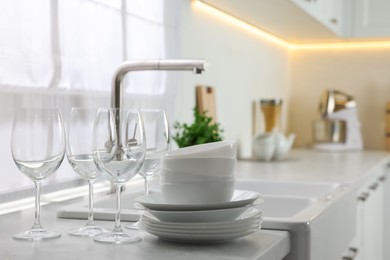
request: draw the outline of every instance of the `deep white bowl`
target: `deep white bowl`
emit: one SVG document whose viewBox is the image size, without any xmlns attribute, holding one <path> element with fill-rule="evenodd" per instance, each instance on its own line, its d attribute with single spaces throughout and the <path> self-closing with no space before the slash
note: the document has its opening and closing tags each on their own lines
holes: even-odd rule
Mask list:
<svg viewBox="0 0 390 260">
<path fill-rule="evenodd" d="M 237 152 L 237 148 L 236 141 L 232 140 L 226 140 L 228 141 L 223 141 L 204 144 L 191 146 L 174 150 L 168 152 L 163 156 L 166 158 L 204 158 L 208 157 L 221 158 L 236 158 Z"/>
<path fill-rule="evenodd" d="M 214 222 L 227 221 L 235 219 L 253 206 L 248 204 L 247 206 L 239 207 L 224 209 L 208 210 L 188 211 L 170 211 L 150 210 L 146 210 L 158 219 L 162 221 L 171 222 L 195 223 L 210 222 Z"/>
<path fill-rule="evenodd" d="M 181 173 L 169 170 L 162 168 L 160 174 L 160 182 L 162 183 L 166 182 L 170 183 L 183 182 L 208 182 L 221 181 L 225 181 L 234 180 L 234 175 L 228 176 L 211 176 L 195 174 L 191 174 Z"/>
<path fill-rule="evenodd" d="M 200 175 L 204 176 L 225 177 L 233 177 L 235 169 L 237 160 L 236 158 L 175 158 L 177 159 L 169 158 L 163 158 L 161 164 L 161 168 L 172 173 L 183 175 Z"/>
<path fill-rule="evenodd" d="M 175 183 L 161 183 L 161 192 L 163 196 L 165 201 L 169 203 L 186 203 L 190 204 L 213 203 L 218 203 L 230 201 L 233 195 L 234 191 L 234 185 L 235 183 L 233 179 L 232 181 L 199 182 Z"/>
</svg>

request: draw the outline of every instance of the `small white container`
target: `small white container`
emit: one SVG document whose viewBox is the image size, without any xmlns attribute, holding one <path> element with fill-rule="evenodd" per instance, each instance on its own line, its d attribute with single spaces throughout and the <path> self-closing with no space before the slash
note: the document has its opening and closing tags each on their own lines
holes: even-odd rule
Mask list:
<svg viewBox="0 0 390 260">
<path fill-rule="evenodd" d="M 266 133 L 260 135 L 253 139 L 252 143 L 253 153 L 254 151 L 254 156 L 258 159 L 266 161 L 270 161 L 273 157 L 275 153 L 276 149 L 276 139 L 274 134 L 272 133 Z"/>
</svg>

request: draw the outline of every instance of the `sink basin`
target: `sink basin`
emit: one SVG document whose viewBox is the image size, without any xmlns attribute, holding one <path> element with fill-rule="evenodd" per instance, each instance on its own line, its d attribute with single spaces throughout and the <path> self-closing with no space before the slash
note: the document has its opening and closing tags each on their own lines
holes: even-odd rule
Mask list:
<svg viewBox="0 0 390 260">
<path fill-rule="evenodd" d="M 289 218 L 293 217 L 302 211 L 316 200 L 309 198 L 296 198 L 292 197 L 272 196 L 267 195 L 263 196 L 264 202 L 255 206 L 259 209 L 262 210 L 265 218 Z"/>
<path fill-rule="evenodd" d="M 348 246 L 355 234 L 356 221 L 355 221 L 357 201 L 353 192 L 347 192 L 346 186 L 335 183 L 330 183 L 266 180 L 238 180 L 236 182 L 236 189 L 251 190 L 261 193 L 264 202 L 255 206 L 263 211 L 262 229 L 285 230 L 289 231 L 291 235 L 291 251 L 285 259 L 314 260 L 340 259 L 343 250 Z M 142 195 L 143 191 L 140 185 L 138 189 L 132 188 L 122 196 L 122 221 L 134 221 L 138 219 L 140 213 L 133 206 L 135 197 Z M 113 194 L 95 202 L 95 219 L 114 219 L 116 198 Z M 87 218 L 88 209 L 85 203 L 71 209 L 67 209 L 57 212 L 59 217 L 72 218 Z"/>
<path fill-rule="evenodd" d="M 249 180 L 238 180 L 236 183 L 236 188 L 239 189 L 251 190 L 259 192 L 263 195 L 290 196 L 299 197 L 320 198 L 324 197 L 328 195 L 333 191 L 341 185 L 338 183 L 330 183 L 308 182 L 286 181 L 279 181 L 263 180 L 259 181 Z"/>
<path fill-rule="evenodd" d="M 236 189 L 252 190 L 261 193 L 265 202 L 255 206 L 262 210 L 264 217 L 262 225 L 262 229 L 288 230 L 292 236 L 291 247 L 292 249 L 286 259 L 313 260 L 317 260 L 340 259 L 341 254 L 349 244 L 355 235 L 356 200 L 353 194 L 345 192 L 346 188 L 338 183 L 330 183 L 266 180 L 236 180 Z"/>
</svg>

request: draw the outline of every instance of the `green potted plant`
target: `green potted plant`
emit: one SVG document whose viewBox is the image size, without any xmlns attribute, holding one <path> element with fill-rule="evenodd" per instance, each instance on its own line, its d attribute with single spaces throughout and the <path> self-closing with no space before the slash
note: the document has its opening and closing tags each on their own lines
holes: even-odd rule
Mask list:
<svg viewBox="0 0 390 260">
<path fill-rule="evenodd" d="M 194 120 L 192 124 L 190 124 L 175 122 L 174 127 L 176 134 L 172 137 L 180 148 L 194 145 L 208 143 L 213 142 L 222 141 L 222 137 L 221 135 L 223 131 L 218 123 L 212 123 L 212 118 L 207 115 L 207 111 L 203 112 L 199 112 L 196 107 L 193 109 L 194 113 Z"/>
</svg>

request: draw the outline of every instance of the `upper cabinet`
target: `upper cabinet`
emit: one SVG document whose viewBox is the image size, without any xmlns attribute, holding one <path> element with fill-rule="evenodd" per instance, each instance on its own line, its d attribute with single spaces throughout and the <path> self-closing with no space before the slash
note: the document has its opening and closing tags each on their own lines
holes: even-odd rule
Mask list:
<svg viewBox="0 0 390 260">
<path fill-rule="evenodd" d="M 243 1 L 237 0 L 200 0 L 221 10 L 282 38 L 294 43 L 347 41 L 354 39 L 374 40 L 383 39 L 390 39 L 390 16 L 388 12 L 390 9 L 390 0 L 247 0 Z"/>
</svg>

